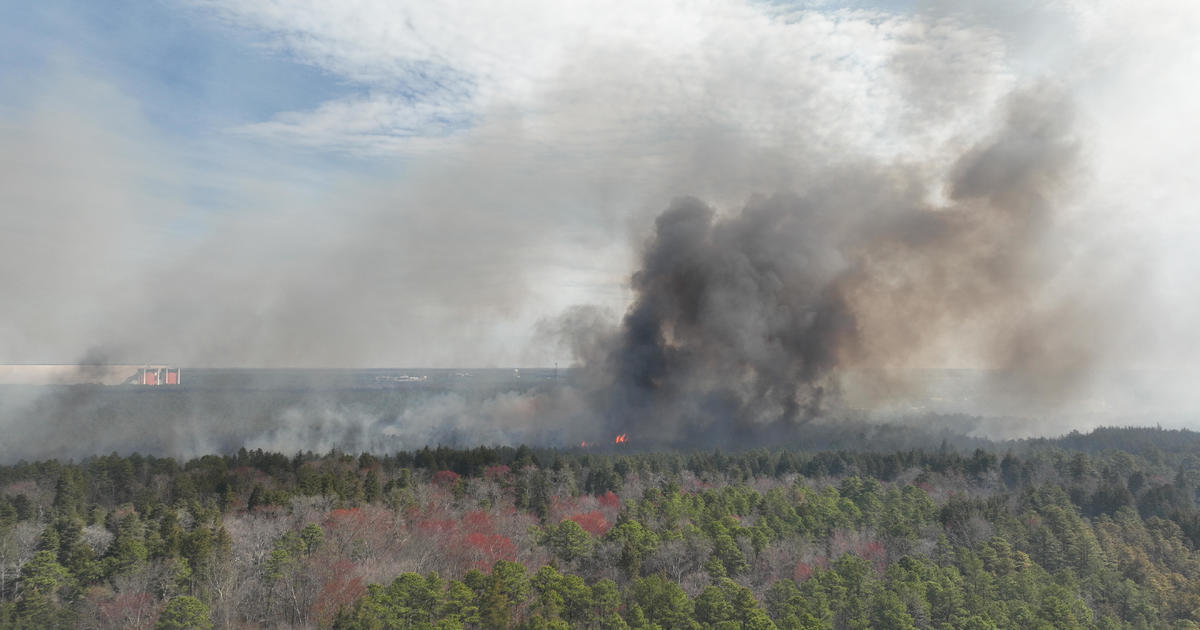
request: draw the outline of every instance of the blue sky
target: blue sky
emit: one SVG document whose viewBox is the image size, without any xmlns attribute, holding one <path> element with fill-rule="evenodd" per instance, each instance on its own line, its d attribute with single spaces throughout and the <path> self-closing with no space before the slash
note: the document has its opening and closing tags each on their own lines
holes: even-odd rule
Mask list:
<svg viewBox="0 0 1200 630">
<path fill-rule="evenodd" d="M 352 90 L 345 81 L 311 66 L 300 64 L 264 48 L 253 33 L 223 25 L 200 11 L 157 0 L 145 2 L 101 2 L 49 0 L 35 3 L 7 3 L 0 8 L 0 31 L 6 43 L 0 53 L 0 77 L 11 88 L 4 91 L 3 103 L 8 106 L 19 106 L 25 94 L 20 86 L 35 81 L 39 74 L 54 71 L 55 64 L 70 63 L 82 72 L 100 74 L 127 93 L 136 94 L 146 117 L 164 132 L 186 138 L 264 119 L 281 110 L 311 107 Z"/>
<path fill-rule="evenodd" d="M 442 136 L 462 131 L 477 122 L 473 95 L 480 88 L 471 68 L 456 68 L 441 61 L 436 45 L 426 58 L 417 55 L 397 55 L 382 72 L 365 63 L 361 73 L 336 59 L 337 51 L 327 58 L 314 57 L 296 37 L 318 42 L 325 35 L 265 19 L 233 3 L 179 2 L 168 0 L 134 2 L 49 0 L 34 3 L 10 3 L 0 6 L 0 34 L 6 43 L 0 54 L 0 106 L 13 111 L 34 107 L 32 88 L 65 71 L 100 79 L 136 100 L 140 115 L 166 139 L 192 149 L 199 160 L 216 134 L 226 143 L 237 143 L 240 128 L 271 122 L 282 114 L 312 112 L 323 104 L 369 96 L 387 96 L 393 109 L 432 101 L 451 105 L 418 115 L 414 127 L 380 125 L 384 136 Z M 381 153 L 366 147 L 346 147 L 335 141 L 311 144 L 295 137 L 287 146 L 316 149 L 288 159 L 331 167 L 342 167 L 349 158 L 351 170 L 375 168 Z M 243 143 L 236 148 L 263 159 L 277 159 L 272 143 Z M 824 5 L 837 9 L 887 10 L 882 15 L 904 10 L 900 3 Z M 765 11 L 794 10 L 800 3 L 760 3 Z M 392 148 L 381 151 L 388 158 L 402 158 L 405 151 Z M 372 160 L 354 162 L 365 151 Z"/>
</svg>

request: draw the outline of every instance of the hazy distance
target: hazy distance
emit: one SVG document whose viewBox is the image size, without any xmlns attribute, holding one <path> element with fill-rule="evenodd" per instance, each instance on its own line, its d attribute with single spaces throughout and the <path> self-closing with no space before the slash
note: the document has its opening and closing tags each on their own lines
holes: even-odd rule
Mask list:
<svg viewBox="0 0 1200 630">
<path fill-rule="evenodd" d="M 0 34 L 10 43 L 0 68 L 0 364 L 166 364 L 184 368 L 553 368 L 571 377 L 549 384 L 396 399 L 352 400 L 325 390 L 236 402 L 191 386 L 137 401 L 168 437 L 146 438 L 169 454 L 229 448 L 239 440 L 282 448 L 373 447 L 390 431 L 410 431 L 403 440 L 509 441 L 528 438 L 563 444 L 581 434 L 627 432 L 667 444 L 699 432 L 734 437 L 840 419 L 953 414 L 987 417 L 961 431 L 1008 437 L 1125 420 L 1195 427 L 1200 270 L 1196 162 L 1200 9 L 1188 2 L 947 3 L 880 4 L 717 2 L 480 8 L 467 14 L 442 5 L 293 6 L 208 0 L 131 7 L 123 20 L 90 3 L 66 1 L 0 9 Z M 126 450 L 147 425 L 123 419 L 110 390 L 56 386 L 0 388 L 9 455 L 51 453 L 88 421 L 107 421 L 108 438 L 76 449 Z"/>
</svg>

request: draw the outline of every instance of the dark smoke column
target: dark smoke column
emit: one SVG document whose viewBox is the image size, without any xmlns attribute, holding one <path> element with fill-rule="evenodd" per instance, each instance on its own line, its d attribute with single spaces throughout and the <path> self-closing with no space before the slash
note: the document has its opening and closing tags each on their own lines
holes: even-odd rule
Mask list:
<svg viewBox="0 0 1200 630">
<path fill-rule="evenodd" d="M 855 346 L 855 323 L 831 280 L 845 267 L 841 257 L 822 236 L 822 228 L 803 200 L 786 194 L 767 199 L 754 199 L 738 215 L 718 220 L 713 210 L 694 198 L 681 198 L 658 218 L 632 283 L 637 297 L 624 319 L 610 354 L 604 360 L 611 380 L 601 402 L 615 427 L 654 441 L 700 440 L 717 442 L 765 425 L 805 421 L 819 412 L 829 382 L 825 377 L 842 353 Z"/>
<path fill-rule="evenodd" d="M 872 397 L 921 396 L 913 368 L 971 367 L 1003 374 L 1002 402 L 1044 409 L 1057 404 L 1094 364 L 1113 328 L 1125 320 L 1116 301 L 1089 280 L 1082 285 L 1063 282 L 1061 244 L 1073 237 L 1057 218 L 1075 171 L 1079 145 L 1070 133 L 1070 109 L 1053 89 L 1039 87 L 1012 95 L 994 134 L 933 164 L 883 164 L 864 158 L 830 168 L 800 194 L 754 197 L 739 211 L 721 215 L 695 198 L 678 198 L 656 221 L 631 282 L 635 298 L 619 327 L 609 335 L 575 335 L 588 396 L 612 433 L 628 433 L 635 443 L 725 444 L 763 437 L 844 410 L 841 384 L 848 373 L 870 374 Z M 883 401 L 855 398 L 855 407 Z"/>
</svg>

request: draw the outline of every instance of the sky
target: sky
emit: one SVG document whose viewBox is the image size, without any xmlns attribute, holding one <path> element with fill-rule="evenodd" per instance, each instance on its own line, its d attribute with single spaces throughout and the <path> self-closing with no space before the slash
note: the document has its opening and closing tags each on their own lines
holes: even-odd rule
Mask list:
<svg viewBox="0 0 1200 630">
<path fill-rule="evenodd" d="M 1058 93 L 1077 155 L 1051 225 L 1038 234 L 1056 261 L 1041 288 L 1095 286 L 1125 325 L 1108 329 L 1118 367 L 1196 367 L 1200 224 L 1200 122 L 1200 5 L 1189 0 L 1008 2 L 752 2 L 740 0 L 468 3 L 456 1 L 152 0 L 141 2 L 44 0 L 0 5 L 0 273 L 0 362 L 146 361 L 228 367 L 545 366 L 574 360 L 555 323 L 575 306 L 589 305 L 617 320 L 632 300 L 631 277 L 655 217 L 680 196 L 693 196 L 730 215 L 757 196 L 815 191 L 838 173 L 900 165 L 918 175 L 933 206 L 959 157 L 1002 126 L 1014 95 L 1034 88 Z M 952 349 L 920 358 L 925 366 L 978 366 Z"/>
</svg>

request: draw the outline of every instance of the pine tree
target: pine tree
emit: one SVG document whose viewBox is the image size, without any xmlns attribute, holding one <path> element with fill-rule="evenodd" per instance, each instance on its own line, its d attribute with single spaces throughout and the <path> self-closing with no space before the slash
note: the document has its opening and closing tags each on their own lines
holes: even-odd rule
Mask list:
<svg viewBox="0 0 1200 630">
<path fill-rule="evenodd" d="M 180 596 L 172 599 L 163 610 L 155 626 L 155 630 L 211 630 L 213 626 L 208 607 L 198 599 L 188 596 Z"/>
</svg>

